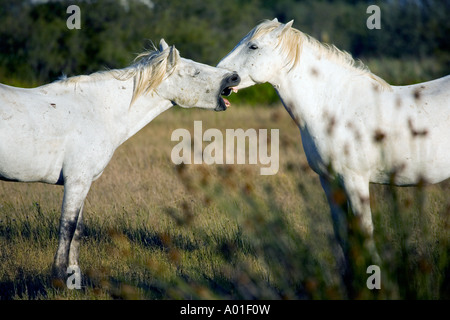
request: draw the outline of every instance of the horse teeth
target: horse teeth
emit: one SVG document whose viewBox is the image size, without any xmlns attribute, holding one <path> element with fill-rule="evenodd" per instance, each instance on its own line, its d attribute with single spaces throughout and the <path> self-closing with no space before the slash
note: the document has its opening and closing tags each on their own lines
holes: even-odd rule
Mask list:
<svg viewBox="0 0 450 320">
<path fill-rule="evenodd" d="M 238 88 L 236 87 L 232 87 L 232 91 L 235 93 L 239 92 L 238 91 Z"/>
</svg>

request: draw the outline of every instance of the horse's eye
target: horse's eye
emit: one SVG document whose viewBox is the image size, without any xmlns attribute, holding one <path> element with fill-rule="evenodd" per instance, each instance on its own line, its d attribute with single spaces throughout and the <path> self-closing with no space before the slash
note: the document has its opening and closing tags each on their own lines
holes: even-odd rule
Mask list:
<svg viewBox="0 0 450 320">
<path fill-rule="evenodd" d="M 258 49 L 258 46 L 255 44 L 251 44 L 249 48 L 252 50 L 254 50 Z"/>
</svg>

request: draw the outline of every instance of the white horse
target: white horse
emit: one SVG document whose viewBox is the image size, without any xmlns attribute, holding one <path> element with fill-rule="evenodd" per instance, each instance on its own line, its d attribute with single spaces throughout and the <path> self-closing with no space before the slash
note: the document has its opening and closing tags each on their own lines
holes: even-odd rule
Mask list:
<svg viewBox="0 0 450 320">
<path fill-rule="evenodd" d="M 55 256 L 53 270 L 59 279 L 65 279 L 68 265 L 74 266 L 78 265 L 80 237 L 82 226 L 82 208 L 92 182 L 100 176 L 111 159 L 116 149 L 158 115 L 176 104 L 182 107 L 197 107 L 219 111 L 225 110 L 229 102 L 220 95 L 231 93 L 230 87 L 238 84 L 240 80 L 237 74 L 181 58 L 178 51 L 161 40 L 160 49 L 140 54 L 138 62 L 128 68 L 94 73 L 88 76 L 72 77 L 32 89 L 26 89 L 0 85 L 0 179 L 9 181 L 36 182 L 64 185 L 64 194 L 60 224 L 58 249 Z"/>
<path fill-rule="evenodd" d="M 309 165 L 319 176 L 330 206 L 336 235 L 345 253 L 347 249 L 345 241 L 348 234 L 345 208 L 341 207 L 333 188 L 336 184 L 345 190 L 347 203 L 359 222 L 360 227 L 367 236 L 367 245 L 375 261 L 379 259 L 373 241 L 373 227 L 369 197 L 369 183 L 388 184 L 407 186 L 422 183 L 437 183 L 450 177 L 450 76 L 419 84 L 406 86 L 392 86 L 372 73 L 364 66 L 356 64 L 351 55 L 332 46 L 325 45 L 292 27 L 293 21 L 283 25 L 275 19 L 260 24 L 248 33 L 228 55 L 221 60 L 217 67 L 238 72 L 242 82 L 234 89 L 238 90 L 255 84 L 268 82 L 276 89 L 285 107 L 300 129 L 303 146 Z"/>
</svg>

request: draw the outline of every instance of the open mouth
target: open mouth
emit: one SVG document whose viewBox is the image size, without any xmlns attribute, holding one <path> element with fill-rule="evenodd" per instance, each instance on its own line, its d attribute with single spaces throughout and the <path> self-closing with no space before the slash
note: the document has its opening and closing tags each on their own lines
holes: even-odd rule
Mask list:
<svg viewBox="0 0 450 320">
<path fill-rule="evenodd" d="M 214 110 L 219 111 L 223 111 L 230 107 L 232 105 L 231 104 L 228 99 L 222 96 L 228 96 L 233 92 L 238 92 L 237 86 L 238 86 L 241 80 L 239 76 L 235 71 L 234 73 L 233 73 L 222 80 L 221 88 L 222 88 L 219 92 L 218 101 L 218 105 L 216 109 Z"/>
<path fill-rule="evenodd" d="M 221 96 L 230 96 L 232 92 L 237 93 L 238 91 L 239 90 L 235 87 L 227 87 L 223 89 L 221 93 Z M 224 97 L 222 97 L 222 99 L 226 107 L 227 108 L 231 106 L 231 104 L 228 99 L 227 99 Z"/>
</svg>

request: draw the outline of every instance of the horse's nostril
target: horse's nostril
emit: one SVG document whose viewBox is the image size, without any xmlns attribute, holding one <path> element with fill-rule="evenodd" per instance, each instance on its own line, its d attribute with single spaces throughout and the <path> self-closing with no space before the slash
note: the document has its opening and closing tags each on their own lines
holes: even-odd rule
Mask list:
<svg viewBox="0 0 450 320">
<path fill-rule="evenodd" d="M 235 74 L 231 76 L 230 81 L 234 83 L 236 82 L 240 82 L 240 78 L 238 74 Z"/>
</svg>

